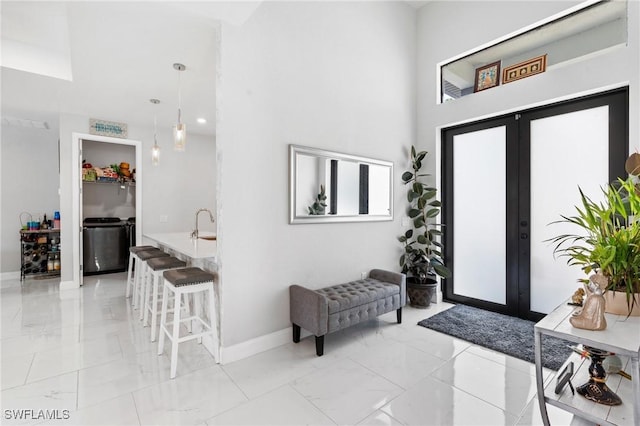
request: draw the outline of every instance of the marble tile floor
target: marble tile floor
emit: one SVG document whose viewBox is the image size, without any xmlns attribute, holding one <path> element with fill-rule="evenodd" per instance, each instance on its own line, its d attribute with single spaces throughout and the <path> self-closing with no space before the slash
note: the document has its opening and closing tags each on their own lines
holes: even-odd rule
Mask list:
<svg viewBox="0 0 640 426">
<path fill-rule="evenodd" d="M 85 285 L 79 290 L 59 292 L 57 280 L 4 280 L 0 283 L 1 357 L 1 424 L 124 425 L 542 425 L 535 396 L 534 368 L 531 364 L 416 325 L 421 320 L 451 306 L 443 302 L 424 310 L 405 307 L 402 325 L 395 324 L 395 312 L 325 337 L 325 356 L 316 358 L 313 337 L 305 338 L 298 344 L 290 343 L 233 363 L 217 365 L 207 351 L 194 341 L 181 344 L 177 378 L 169 380 L 169 355 L 157 356 L 157 346 L 149 341 L 149 328 L 143 328 L 124 296 L 125 273 L 85 277 Z M 553 425 L 587 424 L 550 406 L 551 421 Z M 48 410 L 59 419 L 42 419 L 40 410 Z M 29 413 L 31 418 L 14 418 L 19 413 Z"/>
</svg>

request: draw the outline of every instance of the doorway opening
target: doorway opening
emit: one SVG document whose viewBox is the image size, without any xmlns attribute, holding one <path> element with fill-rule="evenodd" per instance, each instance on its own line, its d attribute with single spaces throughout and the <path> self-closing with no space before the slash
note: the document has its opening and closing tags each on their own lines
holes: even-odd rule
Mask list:
<svg viewBox="0 0 640 426">
<path fill-rule="evenodd" d="M 123 235 L 110 229 L 110 224 L 94 226 L 88 230 L 84 223 L 87 218 L 110 217 L 138 224 L 132 228 L 129 224 L 117 224 L 123 226 L 122 231 L 127 232 L 125 226 L 129 227 L 127 236 L 128 242 L 135 244 L 141 240 L 142 196 L 142 157 L 140 141 L 76 133 L 72 134 L 72 163 L 77 165 L 72 172 L 73 185 L 72 190 L 73 207 L 72 218 L 73 226 L 72 230 L 73 282 L 82 286 L 85 266 L 85 244 L 90 245 L 92 240 L 90 262 L 90 273 L 102 272 L 99 270 L 104 267 L 104 273 L 122 269 L 116 258 L 114 263 L 113 255 L 118 255 L 113 250 L 120 251 L 125 250 L 123 246 L 114 244 L 114 239 L 119 240 Z M 92 166 L 101 168 L 112 164 L 129 163 L 130 172 L 135 169 L 135 185 L 130 182 L 124 183 L 107 179 L 91 182 L 83 179 L 83 161 L 90 162 Z M 107 248 L 102 244 L 107 241 L 111 248 Z M 103 257 L 105 261 L 100 265 L 99 263 Z M 117 205 L 119 201 L 125 201 L 121 205 Z M 95 160 L 87 156 L 94 156 Z M 93 234 L 90 239 L 88 233 Z"/>
<path fill-rule="evenodd" d="M 83 276 L 127 271 L 128 253 L 131 243 L 135 244 L 135 216 L 136 212 L 135 175 L 135 146 L 131 145 L 107 143 L 90 140 L 82 140 L 82 213 L 83 235 L 82 239 L 83 265 Z"/>
</svg>

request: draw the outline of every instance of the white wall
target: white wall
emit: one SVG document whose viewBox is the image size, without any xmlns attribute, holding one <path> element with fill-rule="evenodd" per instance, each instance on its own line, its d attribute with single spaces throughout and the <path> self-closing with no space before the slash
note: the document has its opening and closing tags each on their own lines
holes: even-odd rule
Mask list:
<svg viewBox="0 0 640 426">
<path fill-rule="evenodd" d="M 215 142 L 214 138 L 201 136 L 194 133 L 188 134 L 186 152 L 174 152 L 172 145 L 172 135 L 170 127 L 158 128 L 158 143 L 161 148 L 160 164 L 156 166 L 151 165 L 151 148 L 153 144 L 153 125 L 147 127 L 129 124 L 127 138 L 141 141 L 143 153 L 142 176 L 136 176 L 137 180 L 142 179 L 143 191 L 142 202 L 143 216 L 142 225 L 142 233 L 191 231 L 194 225 L 195 213 L 198 208 L 205 207 L 215 211 L 216 207 L 215 187 L 216 189 Z M 61 158 L 61 200 L 60 198 L 62 252 L 71 253 L 71 217 L 72 205 L 71 190 L 72 186 L 71 171 L 71 132 L 89 133 L 89 117 L 69 114 L 62 114 L 60 118 Z M 72 258 L 62 255 L 62 282 L 72 280 Z M 217 226 L 201 218 L 200 230 L 215 231 Z M 160 216 L 167 216 L 167 222 L 160 223 Z"/>
<path fill-rule="evenodd" d="M 20 212 L 29 212 L 34 220 L 43 219 L 43 215 L 47 214 L 47 219 L 53 219 L 53 212 L 59 209 L 58 186 L 58 125 L 57 120 L 46 119 L 51 129 L 36 129 L 2 125 L 1 158 L 1 191 L 2 197 L 0 227 L 0 274 L 12 273 L 20 270 Z M 28 219 L 25 215 L 23 219 L 25 224 Z"/>
<path fill-rule="evenodd" d="M 407 149 L 415 140 L 415 11 L 402 2 L 264 2 L 241 27 L 222 25 L 217 136 L 220 189 L 218 207 L 220 237 L 218 242 L 223 311 L 222 336 L 224 347 L 236 345 L 254 338 L 287 329 L 290 325 L 288 286 L 297 283 L 314 288 L 359 278 L 361 272 L 376 268 L 396 269 L 401 247 L 396 238 L 401 232 L 400 220 L 405 198 L 398 182 L 407 161 Z M 393 161 L 396 166 L 394 179 L 396 212 L 393 222 L 291 225 L 287 223 L 288 174 L 287 148 L 291 143 Z"/>
</svg>

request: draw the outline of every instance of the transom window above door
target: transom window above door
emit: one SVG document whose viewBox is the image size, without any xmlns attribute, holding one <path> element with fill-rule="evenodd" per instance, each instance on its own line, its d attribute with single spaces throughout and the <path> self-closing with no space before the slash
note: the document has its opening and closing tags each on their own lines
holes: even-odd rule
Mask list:
<svg viewBox="0 0 640 426">
<path fill-rule="evenodd" d="M 439 86 L 437 103 L 443 103 L 507 83 L 516 82 L 527 76 L 533 76 L 560 64 L 572 61 L 577 61 L 619 47 L 625 46 L 627 42 L 627 1 L 594 1 L 571 8 L 559 14 L 446 60 L 438 64 Z"/>
</svg>

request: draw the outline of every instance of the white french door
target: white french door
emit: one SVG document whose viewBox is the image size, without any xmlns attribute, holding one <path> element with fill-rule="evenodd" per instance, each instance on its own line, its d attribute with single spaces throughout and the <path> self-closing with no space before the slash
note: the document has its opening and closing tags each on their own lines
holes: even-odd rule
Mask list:
<svg viewBox="0 0 640 426">
<path fill-rule="evenodd" d="M 586 277 L 579 268 L 568 266 L 565 258 L 554 258 L 552 245 L 548 240 L 556 235 L 577 230 L 551 223 L 560 219 L 560 214 L 573 215 L 580 201 L 578 187 L 595 200 L 601 195 L 600 187 L 624 174 L 624 163 L 628 153 L 628 135 L 627 90 L 622 90 L 443 130 L 443 212 L 445 227 L 445 259 L 452 270 L 452 277 L 444 282 L 444 299 L 535 320 L 552 310 L 572 294 L 579 286 L 577 279 Z"/>
</svg>

